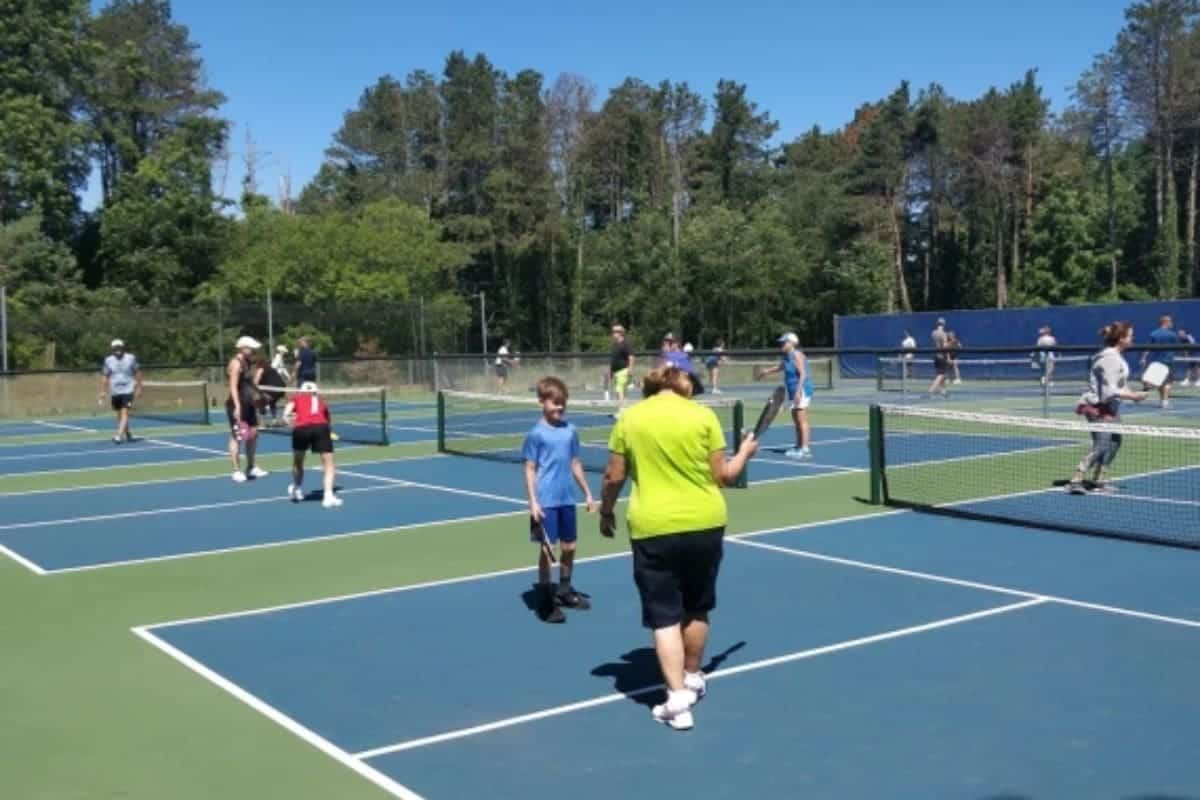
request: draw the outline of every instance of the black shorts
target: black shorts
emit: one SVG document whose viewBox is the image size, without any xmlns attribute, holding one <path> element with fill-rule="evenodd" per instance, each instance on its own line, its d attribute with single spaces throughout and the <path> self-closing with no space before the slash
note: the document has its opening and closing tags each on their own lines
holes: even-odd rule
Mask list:
<svg viewBox="0 0 1200 800">
<path fill-rule="evenodd" d="M 225 408 L 228 420 L 231 430 L 237 427 L 239 421 L 245 422 L 252 427 L 258 427 L 259 423 L 257 409 L 253 401 L 247 398 L 242 400 L 241 407 L 241 420 L 235 418 L 233 404 L 231 400 L 226 400 Z"/>
<path fill-rule="evenodd" d="M 685 618 L 699 616 L 716 608 L 716 584 L 723 552 L 724 527 L 701 531 L 673 534 L 632 541 L 634 578 L 641 597 L 643 625 L 651 629 L 668 627 L 682 622 Z"/>
<path fill-rule="evenodd" d="M 112 409 L 116 411 L 133 407 L 134 394 L 113 394 L 110 399 Z"/>
<path fill-rule="evenodd" d="M 297 428 L 292 431 L 292 448 L 294 452 L 306 452 L 310 451 L 317 454 L 325 454 L 334 452 L 331 430 L 328 425 L 311 425 Z"/>
<path fill-rule="evenodd" d="M 503 364 L 495 365 L 495 372 L 498 378 L 502 379 L 506 379 L 509 373 L 508 366 Z"/>
<path fill-rule="evenodd" d="M 950 361 L 948 357 L 944 355 L 935 355 L 934 360 L 935 375 L 943 376 L 947 373 Z"/>
</svg>

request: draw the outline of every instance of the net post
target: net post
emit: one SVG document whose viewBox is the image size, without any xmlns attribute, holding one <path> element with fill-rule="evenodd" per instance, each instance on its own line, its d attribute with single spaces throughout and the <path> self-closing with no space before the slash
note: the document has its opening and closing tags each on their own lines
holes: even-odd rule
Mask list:
<svg viewBox="0 0 1200 800">
<path fill-rule="evenodd" d="M 437 442 L 437 449 L 439 453 L 446 453 L 446 447 L 445 425 L 446 421 L 445 400 L 444 393 L 439 389 L 437 392 L 437 424 L 436 428 Z"/>
<path fill-rule="evenodd" d="M 884 389 L 884 362 L 883 358 L 876 354 L 876 388 L 877 392 L 882 392 Z"/>
<path fill-rule="evenodd" d="M 384 447 L 390 445 L 388 424 L 387 401 L 387 390 L 385 386 L 380 393 L 380 413 L 382 429 L 381 442 Z"/>
<path fill-rule="evenodd" d="M 740 399 L 735 402 L 733 410 L 733 445 L 735 453 L 742 443 L 742 439 L 745 434 L 744 411 L 744 402 Z M 738 476 L 733 488 L 745 489 L 748 488 L 749 479 L 748 481 L 749 464 L 748 463 Z"/>
<path fill-rule="evenodd" d="M 206 382 L 202 382 L 200 387 L 201 399 L 203 410 L 202 415 L 203 425 L 211 425 L 209 390 L 208 389 L 209 384 Z"/>
<path fill-rule="evenodd" d="M 870 407 L 869 418 L 869 447 L 870 469 L 870 504 L 878 506 L 884 503 L 883 476 L 884 460 L 883 456 L 884 432 L 883 415 L 880 405 L 874 404 Z"/>
</svg>

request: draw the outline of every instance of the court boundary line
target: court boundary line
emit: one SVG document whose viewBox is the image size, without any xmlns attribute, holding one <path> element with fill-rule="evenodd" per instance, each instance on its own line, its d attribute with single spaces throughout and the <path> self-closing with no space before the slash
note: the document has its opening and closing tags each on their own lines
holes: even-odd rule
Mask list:
<svg viewBox="0 0 1200 800">
<path fill-rule="evenodd" d="M 391 795 L 402 800 L 423 800 L 422 796 L 357 758 L 232 681 L 226 678 L 143 628 L 135 628 L 131 631 L 147 644 L 173 659 L 186 668 L 317 750 L 328 756 Z"/>
<path fill-rule="evenodd" d="M 816 552 L 762 542 L 748 541 L 743 539 L 735 540 L 740 545 L 767 550 L 795 557 L 927 581 L 1029 598 L 1037 597 L 1051 603 L 1150 621 L 1192 628 L 1200 629 L 1200 620 L 1177 617 L 1042 593 L 1002 586 L 871 562 L 834 556 Z"/>
<path fill-rule="evenodd" d="M 5 545 L 0 544 L 0 553 L 11 559 L 17 564 L 25 568 L 40 577 L 47 574 L 46 569 L 18 553 Z"/>
<path fill-rule="evenodd" d="M 707 673 L 706 680 L 715 680 L 844 651 L 941 629 L 1038 606 L 1046 602 L 1043 598 L 1033 597 L 1016 602 L 900 628 L 767 658 Z M 616 702 L 663 690 L 662 683 L 624 692 L 614 692 L 586 700 L 557 706 L 534 712 L 446 732 L 399 742 L 353 753 L 355 758 L 365 761 L 384 756 L 487 733 Z"/>
<path fill-rule="evenodd" d="M 119 446 L 107 441 L 108 447 L 98 446 L 91 450 L 79 450 L 63 452 L 41 453 L 29 453 L 22 455 L 0 455 L 0 461 L 40 460 L 54 458 L 62 458 L 85 455 L 132 452 L 143 452 L 160 450 L 165 449 L 160 445 L 153 443 L 144 447 L 124 445 Z M 97 442 L 99 446 L 105 442 Z M 80 444 L 74 442 L 65 444 Z M 13 474 L 24 474 L 22 473 L 9 473 Z"/>
</svg>

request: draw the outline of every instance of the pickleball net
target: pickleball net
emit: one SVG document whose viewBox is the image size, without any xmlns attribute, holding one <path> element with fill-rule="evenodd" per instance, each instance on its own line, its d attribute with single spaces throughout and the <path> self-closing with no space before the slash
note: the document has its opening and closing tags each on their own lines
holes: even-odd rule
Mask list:
<svg viewBox="0 0 1200 800">
<path fill-rule="evenodd" d="M 522 449 L 526 435 L 543 416 L 537 398 L 444 391 L 439 394 L 437 434 L 439 451 L 450 455 L 465 456 L 506 463 L 523 464 Z M 581 443 L 580 459 L 585 471 L 602 473 L 609 461 L 608 441 L 619 410 L 618 404 L 601 401 L 572 399 L 568 403 L 565 418 L 578 429 Z M 729 446 L 741 440 L 744 427 L 744 407 L 739 399 L 704 395 L 694 400 L 714 410 L 720 422 Z"/>
<path fill-rule="evenodd" d="M 1200 549 L 1200 429 L 1019 417 L 912 406 L 881 405 L 871 407 L 871 500 L 899 507 L 1026 526 Z M 1098 434 L 1120 437 L 1120 446 L 1103 483 L 1094 483 L 1089 472 L 1082 494 L 1071 493 L 1068 483 Z"/>
</svg>

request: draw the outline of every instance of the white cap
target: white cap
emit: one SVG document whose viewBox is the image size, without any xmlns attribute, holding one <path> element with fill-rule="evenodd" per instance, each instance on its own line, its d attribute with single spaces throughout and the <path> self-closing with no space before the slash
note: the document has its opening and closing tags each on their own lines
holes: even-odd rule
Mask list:
<svg viewBox="0 0 1200 800">
<path fill-rule="evenodd" d="M 777 341 L 779 343 L 791 342 L 791 344 L 798 345 L 799 341 L 798 336 L 792 332 L 788 332 L 781 335 Z"/>
<path fill-rule="evenodd" d="M 250 336 L 242 336 L 237 341 L 235 346 L 239 349 L 246 348 L 254 349 L 256 350 L 261 348 L 262 344 Z"/>
<path fill-rule="evenodd" d="M 285 354 L 288 352 L 288 348 L 284 345 L 279 345 L 276 347 L 276 351 L 281 354 Z"/>
<path fill-rule="evenodd" d="M 694 349 L 692 343 L 686 343 L 683 348 L 684 353 L 691 353 Z"/>
<path fill-rule="evenodd" d="M 302 383 L 300 387 L 300 392 L 314 393 L 318 393 L 318 387 L 316 383 L 311 381 L 307 381 Z"/>
<path fill-rule="evenodd" d="M 114 349 L 119 348 L 124 348 L 124 342 L 120 339 L 113 339 L 110 346 Z"/>
</svg>

